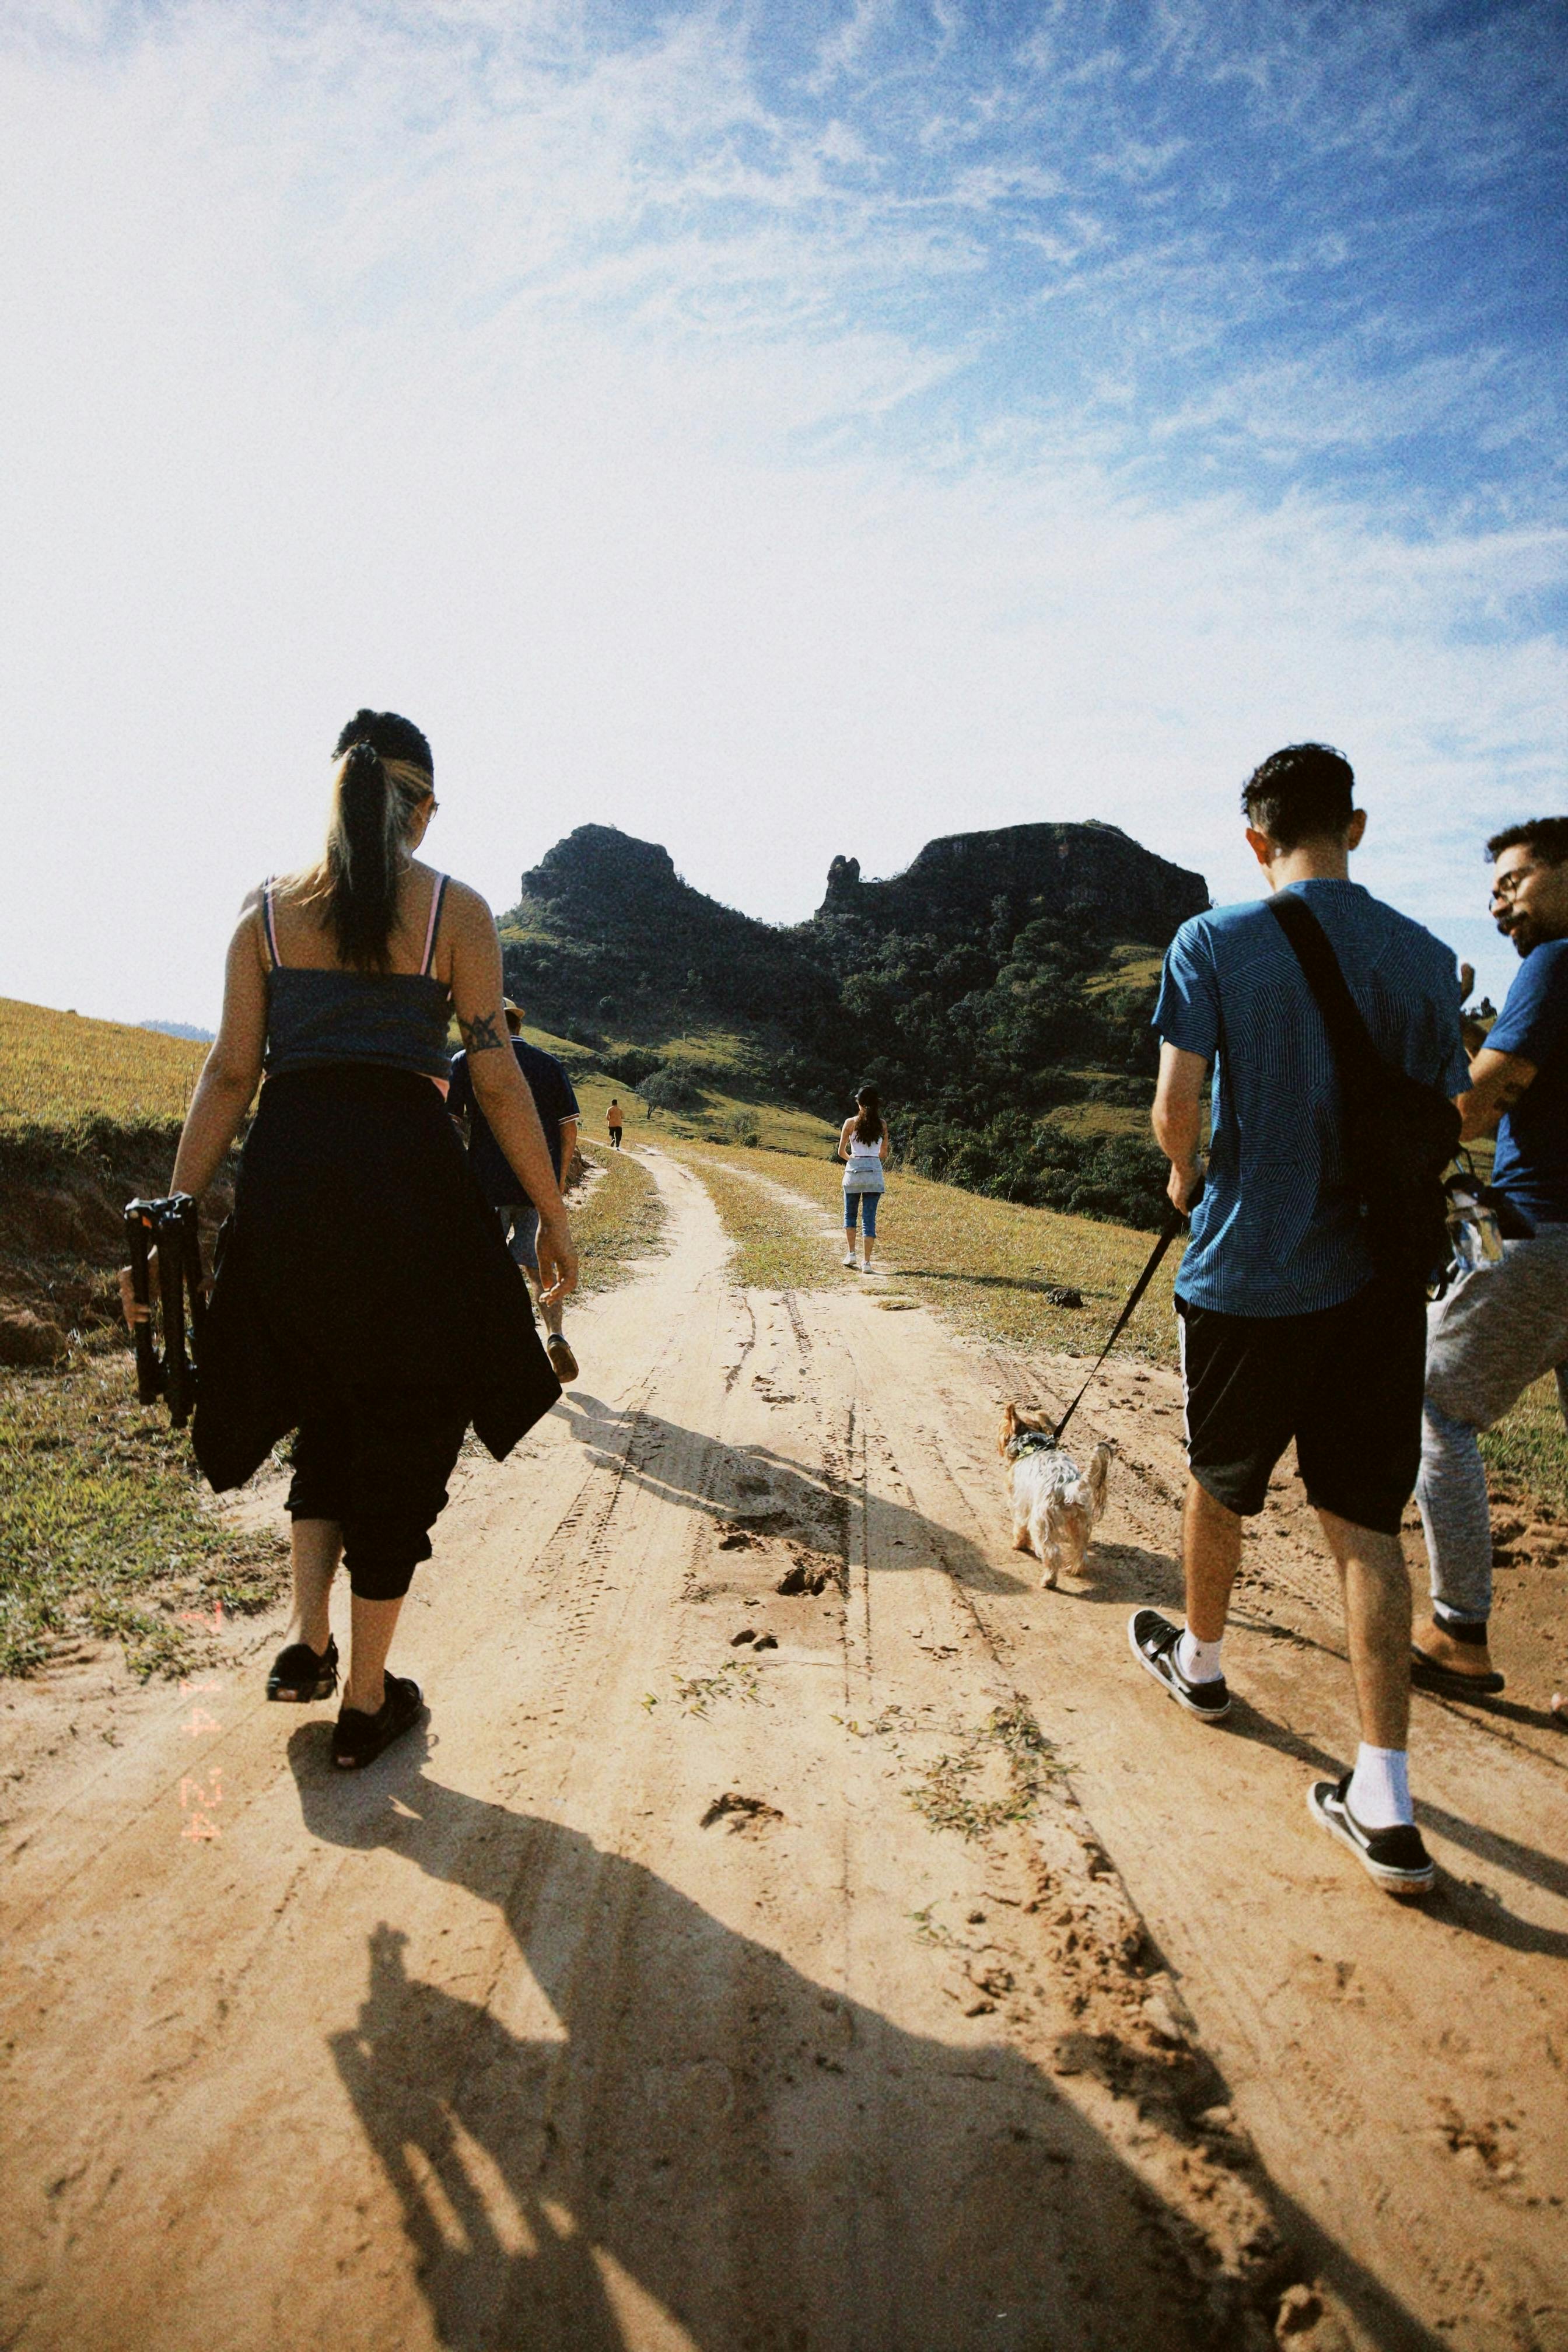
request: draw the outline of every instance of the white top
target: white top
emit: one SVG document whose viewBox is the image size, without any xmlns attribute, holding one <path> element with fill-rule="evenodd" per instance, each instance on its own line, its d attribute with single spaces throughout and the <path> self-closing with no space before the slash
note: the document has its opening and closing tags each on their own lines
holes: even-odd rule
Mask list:
<svg viewBox="0 0 1568 2352">
<path fill-rule="evenodd" d="M 868 1144 L 851 1139 L 847 1148 L 843 1182 L 846 1190 L 881 1191 L 885 1186 L 880 1139 L 876 1144 Z"/>
</svg>

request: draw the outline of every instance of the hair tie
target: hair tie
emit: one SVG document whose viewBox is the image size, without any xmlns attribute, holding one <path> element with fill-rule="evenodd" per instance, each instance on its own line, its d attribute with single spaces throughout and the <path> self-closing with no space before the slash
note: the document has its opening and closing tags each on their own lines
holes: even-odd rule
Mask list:
<svg viewBox="0 0 1568 2352">
<path fill-rule="evenodd" d="M 381 755 L 373 742 L 366 739 L 361 739 L 351 747 L 350 757 L 364 752 L 379 763 Z"/>
</svg>

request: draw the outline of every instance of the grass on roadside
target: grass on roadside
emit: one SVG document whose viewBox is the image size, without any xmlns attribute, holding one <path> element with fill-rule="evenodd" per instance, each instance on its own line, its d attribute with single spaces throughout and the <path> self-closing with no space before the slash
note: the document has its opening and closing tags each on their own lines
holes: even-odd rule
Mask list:
<svg viewBox="0 0 1568 2352">
<path fill-rule="evenodd" d="M 1532 1386 L 1506 1417 L 1480 1437 L 1481 1451 L 1489 1474 L 1510 1483 L 1559 1515 L 1568 1517 L 1568 1439 L 1554 1376 L 1549 1375 Z"/>
<path fill-rule="evenodd" d="M 287 1580 L 287 1548 L 278 1538 L 229 1529 L 201 1496 L 185 1437 L 172 1431 L 163 1412 L 138 1406 L 128 1353 L 118 1349 L 79 1356 L 62 1375 L 15 1375 L 0 1381 L 0 1675 L 27 1674 L 60 1642 L 87 1634 L 122 1642 L 129 1668 L 142 1675 L 178 1670 L 194 1654 L 192 1631 L 178 1622 L 182 1611 L 211 1617 L 216 1601 L 234 1614 L 267 1607 Z"/>
<path fill-rule="evenodd" d="M 833 1261 L 819 1234 L 819 1222 L 807 1203 L 787 1202 L 747 1173 L 736 1173 L 716 1160 L 693 1160 L 735 1247 L 731 1271 L 733 1281 L 746 1288 L 787 1289 L 820 1287 L 833 1281 Z"/>
<path fill-rule="evenodd" d="M 664 1220 L 663 1202 L 649 1172 L 630 1156 L 584 1143 L 584 1158 L 605 1171 L 572 1214 L 572 1226 L 580 1258 L 580 1289 L 585 1293 L 607 1290 L 633 1278 L 633 1262 L 647 1255 L 659 1247 Z"/>
<path fill-rule="evenodd" d="M 894 1169 L 879 1213 L 879 1230 L 900 1289 L 912 1292 L 968 1335 L 1026 1348 L 1096 1353 L 1152 1247 L 1152 1236 L 1107 1223 L 990 1199 Z M 665 1147 L 700 1174 L 739 1248 L 736 1278 L 761 1286 L 780 1286 L 784 1277 L 765 1271 L 769 1262 L 789 1265 L 788 1286 L 822 1286 L 833 1280 L 833 1245 L 804 1221 L 792 1236 L 784 1230 L 780 1203 L 755 1178 L 784 1185 L 837 1224 L 842 1213 L 841 1171 L 835 1161 L 770 1152 L 753 1171 L 711 1145 L 665 1139 Z M 1169 1252 L 1121 1344 L 1158 1361 L 1173 1362 L 1176 1352 L 1172 1288 L 1180 1246 Z M 1077 1289 L 1084 1304 L 1076 1308 L 1057 1305 L 1048 1294 L 1059 1287 Z"/>
<path fill-rule="evenodd" d="M 70 1131 L 80 1127 L 108 1124 L 139 1127 L 183 1118 L 207 1050 L 203 1044 L 0 997 L 0 1131 L 41 1129 Z"/>
</svg>

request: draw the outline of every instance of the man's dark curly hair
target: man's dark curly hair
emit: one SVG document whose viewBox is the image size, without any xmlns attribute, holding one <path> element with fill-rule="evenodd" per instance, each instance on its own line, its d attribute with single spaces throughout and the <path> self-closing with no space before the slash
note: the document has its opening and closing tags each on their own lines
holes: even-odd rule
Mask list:
<svg viewBox="0 0 1568 2352">
<path fill-rule="evenodd" d="M 1249 824 L 1288 852 L 1306 841 L 1343 835 L 1353 813 L 1353 772 L 1343 755 L 1328 746 L 1309 742 L 1288 746 L 1271 755 L 1254 771 L 1242 790 L 1242 806 Z"/>
<path fill-rule="evenodd" d="M 1543 864 L 1557 865 L 1568 861 L 1568 816 L 1538 818 L 1508 827 L 1490 838 L 1486 845 L 1485 854 L 1489 862 L 1494 861 L 1505 849 L 1522 845 Z"/>
</svg>

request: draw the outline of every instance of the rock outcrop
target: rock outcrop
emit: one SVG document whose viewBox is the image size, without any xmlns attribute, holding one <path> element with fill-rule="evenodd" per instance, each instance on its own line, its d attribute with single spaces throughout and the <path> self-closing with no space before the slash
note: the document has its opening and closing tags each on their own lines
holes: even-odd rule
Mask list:
<svg viewBox="0 0 1568 2352">
<path fill-rule="evenodd" d="M 1183 921 L 1208 907 L 1205 879 L 1154 855 L 1113 825 L 1090 822 L 1079 824 L 1033 824 L 943 837 L 929 843 L 902 873 L 884 880 L 864 880 L 858 858 L 836 856 L 830 866 L 826 895 L 814 921 L 833 924 L 848 919 L 870 934 L 987 930 L 1002 913 L 1017 924 L 1032 913 L 1075 919 L 1108 940 L 1141 940 L 1163 949 Z"/>
</svg>

